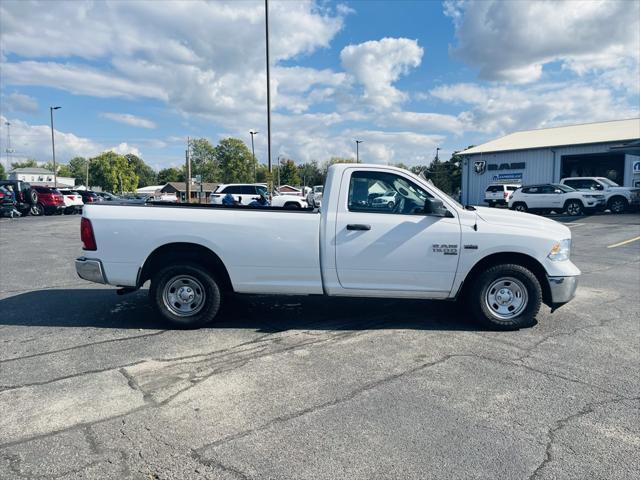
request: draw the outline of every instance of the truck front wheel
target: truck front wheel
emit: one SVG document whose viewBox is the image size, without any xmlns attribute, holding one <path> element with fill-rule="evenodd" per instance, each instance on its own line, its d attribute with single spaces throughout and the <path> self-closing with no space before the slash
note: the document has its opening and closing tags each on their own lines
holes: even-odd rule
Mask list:
<svg viewBox="0 0 640 480">
<path fill-rule="evenodd" d="M 198 328 L 212 321 L 219 311 L 221 302 L 221 291 L 215 279 L 210 272 L 195 264 L 187 263 L 175 264 L 160 268 L 152 278 L 149 293 L 152 304 L 163 319 L 173 326 L 179 328 Z"/>
<path fill-rule="evenodd" d="M 476 319 L 484 325 L 494 329 L 507 330 L 514 330 L 531 326 L 535 323 L 535 318 L 540 308 L 542 301 L 542 289 L 535 275 L 529 270 L 519 265 L 513 264 L 501 264 L 489 268 L 475 278 L 469 292 L 469 305 L 471 312 Z"/>
</svg>

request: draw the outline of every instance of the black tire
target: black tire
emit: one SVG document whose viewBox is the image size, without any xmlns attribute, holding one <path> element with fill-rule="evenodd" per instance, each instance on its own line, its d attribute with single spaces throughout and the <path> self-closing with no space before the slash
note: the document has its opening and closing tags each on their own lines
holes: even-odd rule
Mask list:
<svg viewBox="0 0 640 480">
<path fill-rule="evenodd" d="M 513 210 L 523 212 L 527 212 L 528 210 L 526 203 L 522 202 L 515 202 L 513 205 Z"/>
<path fill-rule="evenodd" d="M 21 210 L 20 211 L 20 212 L 24 218 L 25 217 L 31 214 L 31 208 L 29 207 L 30 208 L 25 208 Z"/>
<path fill-rule="evenodd" d="M 500 264 L 489 268 L 475 278 L 470 285 L 467 296 L 469 309 L 476 320 L 489 328 L 501 330 L 515 330 L 532 326 L 536 323 L 535 318 L 540 308 L 542 301 L 542 290 L 539 282 L 534 274 L 526 268 L 515 264 Z M 498 285 L 510 282 L 511 286 L 505 287 L 512 293 L 512 298 L 518 298 L 514 293 L 521 291 L 522 306 L 514 307 L 513 313 L 505 311 L 506 316 L 499 313 L 500 309 L 509 309 L 513 305 L 490 305 L 492 299 L 502 290 L 496 291 Z M 523 292 L 526 291 L 526 298 Z"/>
<path fill-rule="evenodd" d="M 192 263 L 185 262 L 170 264 L 160 269 L 152 276 L 149 293 L 152 304 L 164 321 L 174 327 L 184 329 L 197 328 L 213 321 L 219 311 L 222 299 L 222 293 L 215 278 L 209 271 L 202 267 Z M 180 305 L 179 293 L 174 288 L 179 285 L 187 289 L 191 287 L 193 295 L 200 295 L 201 299 L 197 303 L 198 307 L 192 307 L 197 300 L 192 300 L 194 304 L 187 305 L 184 303 Z M 181 315 L 176 313 L 181 307 L 192 308 L 193 314 L 185 310 Z M 178 299 L 172 307 L 170 304 L 172 295 Z M 199 287 L 201 292 L 196 293 Z"/>
<path fill-rule="evenodd" d="M 45 210 L 44 206 L 40 203 L 36 203 L 38 204 L 33 205 L 30 211 L 30 214 L 34 216 L 42 216 L 45 214 Z"/>
<path fill-rule="evenodd" d="M 582 203 L 578 200 L 569 200 L 564 204 L 564 209 L 568 215 L 573 216 L 581 216 L 584 212 L 584 207 Z"/>
<path fill-rule="evenodd" d="M 492 201 L 489 201 L 488 204 L 489 207 L 491 208 L 495 207 L 496 204 Z"/>
<path fill-rule="evenodd" d="M 395 205 L 396 204 L 392 201 L 389 201 L 387 204 L 388 209 L 393 209 Z"/>
<path fill-rule="evenodd" d="M 25 201 L 31 205 L 34 206 L 38 203 L 38 199 L 37 192 L 30 188 L 27 190 L 25 190 Z"/>
<path fill-rule="evenodd" d="M 623 197 L 619 196 L 615 196 L 610 199 L 608 203 L 608 207 L 611 212 L 615 214 L 619 214 L 625 212 L 628 208 L 628 204 L 627 200 Z"/>
<path fill-rule="evenodd" d="M 284 204 L 284 208 L 287 209 L 293 210 L 297 210 L 301 208 L 300 204 L 296 202 L 289 202 Z"/>
</svg>

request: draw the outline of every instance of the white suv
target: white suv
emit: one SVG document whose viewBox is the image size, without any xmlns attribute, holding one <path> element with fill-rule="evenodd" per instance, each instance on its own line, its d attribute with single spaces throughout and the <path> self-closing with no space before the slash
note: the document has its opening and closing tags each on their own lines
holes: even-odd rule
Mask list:
<svg viewBox="0 0 640 480">
<path fill-rule="evenodd" d="M 283 207 L 289 209 L 295 209 L 308 208 L 308 204 L 304 198 L 294 195 L 276 195 L 272 199 L 268 193 L 266 184 L 220 184 L 210 196 L 210 204 L 223 205 L 223 199 L 227 194 L 231 194 L 235 201 L 243 205 L 249 205 L 253 200 L 257 200 L 262 195 L 270 200 L 272 207 Z"/>
<path fill-rule="evenodd" d="M 490 184 L 485 191 L 485 201 L 490 207 L 494 207 L 496 205 L 507 205 L 510 197 L 514 191 L 521 187 L 517 184 Z"/>
<path fill-rule="evenodd" d="M 570 215 L 575 216 L 588 212 L 590 213 L 595 211 L 604 209 L 605 205 L 605 199 L 604 194 L 580 192 L 566 185 L 560 184 L 543 184 L 537 185 L 524 186 L 513 193 L 509 201 L 509 208 L 518 211 L 524 212 L 531 211 L 543 213 L 554 211 L 558 213 L 566 211 Z"/>
<path fill-rule="evenodd" d="M 601 193 L 605 196 L 606 206 L 613 213 L 621 213 L 632 207 L 637 207 L 640 203 L 640 189 L 620 186 L 611 180 L 605 177 L 569 177 L 561 180 L 561 183 L 577 190 Z"/>
</svg>

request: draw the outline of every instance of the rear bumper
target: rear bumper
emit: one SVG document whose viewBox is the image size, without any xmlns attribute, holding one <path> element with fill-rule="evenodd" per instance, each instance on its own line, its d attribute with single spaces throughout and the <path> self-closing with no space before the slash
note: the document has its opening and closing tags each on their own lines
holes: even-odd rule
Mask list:
<svg viewBox="0 0 640 480">
<path fill-rule="evenodd" d="M 556 308 L 567 303 L 574 298 L 578 284 L 578 276 L 547 276 L 551 297 L 551 307 Z"/>
<path fill-rule="evenodd" d="M 75 262 L 76 271 L 79 277 L 85 280 L 96 283 L 107 284 L 107 280 L 100 260 L 88 259 L 84 257 L 79 257 Z"/>
</svg>

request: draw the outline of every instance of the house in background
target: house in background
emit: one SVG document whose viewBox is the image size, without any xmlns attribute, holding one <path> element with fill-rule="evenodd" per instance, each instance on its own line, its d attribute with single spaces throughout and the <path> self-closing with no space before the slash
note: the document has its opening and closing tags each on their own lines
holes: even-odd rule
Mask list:
<svg viewBox="0 0 640 480">
<path fill-rule="evenodd" d="M 190 201 L 193 203 L 197 203 L 201 201 L 203 203 L 208 203 L 210 195 L 215 191 L 219 184 L 215 183 L 204 183 L 200 184 L 193 184 L 191 187 L 191 197 Z M 169 182 L 160 189 L 160 194 L 175 194 L 179 202 L 187 202 L 186 191 L 186 182 Z"/>
<path fill-rule="evenodd" d="M 36 167 L 27 167 L 23 168 L 17 168 L 9 171 L 7 175 L 9 180 L 17 180 L 26 182 L 36 186 L 54 186 L 56 179 L 54 179 L 54 173 L 48 169 Z M 57 176 L 57 186 L 61 188 L 75 187 L 75 178 L 69 177 Z"/>
</svg>

